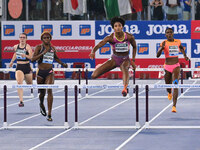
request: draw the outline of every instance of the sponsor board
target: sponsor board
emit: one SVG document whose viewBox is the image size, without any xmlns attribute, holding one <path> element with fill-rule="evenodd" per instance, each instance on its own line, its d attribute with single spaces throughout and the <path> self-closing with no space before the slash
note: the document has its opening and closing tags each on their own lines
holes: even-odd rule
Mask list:
<svg viewBox="0 0 200 150">
<path fill-rule="evenodd" d="M 34 36 L 34 25 L 22 25 L 22 32 L 27 34 L 27 36 Z"/>
<path fill-rule="evenodd" d="M 3 35 L 6 36 L 15 36 L 15 25 L 3 25 Z"/>
<path fill-rule="evenodd" d="M 200 58 L 200 40 L 192 40 L 192 44 L 191 55 L 192 58 Z"/>
<path fill-rule="evenodd" d="M 137 68 L 163 68 L 164 62 L 165 64 L 165 59 L 161 58 L 163 59 L 140 59 L 136 58 L 135 63 Z M 142 74 L 143 75 L 148 76 L 150 78 L 158 78 L 159 74 L 159 72 L 155 71 L 136 71 L 136 78 L 140 78 Z M 180 59 L 179 60 L 180 64 L 184 67 L 188 68 L 189 67 L 189 63 L 188 61 L 184 61 L 186 60 L 182 58 Z M 95 63 L 96 67 L 98 64 L 102 64 L 109 59 L 96 59 Z M 113 72 L 109 72 L 104 74 L 100 77 L 103 78 L 107 78 L 110 73 L 111 73 Z M 122 73 L 120 72 L 116 72 L 119 74 L 119 78 L 122 78 Z"/>
<path fill-rule="evenodd" d="M 191 23 L 191 39 L 200 39 L 200 21 L 198 20 L 192 20 Z"/>
<path fill-rule="evenodd" d="M 164 22 L 156 21 L 150 21 L 152 22 L 146 21 L 127 21 L 124 27 L 124 31 L 134 35 L 136 39 L 165 39 L 165 30 L 168 28 L 172 28 L 174 31 L 174 37 L 180 39 L 190 39 L 191 35 L 190 36 L 191 22 L 189 21 L 178 21 L 180 22 L 174 21 L 162 21 Z M 114 32 L 113 31 L 112 27 L 109 22 L 110 21 L 96 21 L 95 23 L 95 27 L 96 39 L 102 39 L 107 36 Z"/>
<path fill-rule="evenodd" d="M 95 42 L 94 40 L 52 40 L 52 45 L 56 48 L 58 57 L 61 58 L 89 58 L 89 55 L 94 46 Z M 13 47 L 14 45 L 19 43 L 19 41 L 17 40 L 3 40 L 2 43 L 2 59 L 11 59 L 13 55 L 14 51 Z M 36 46 L 42 43 L 40 40 L 27 40 L 27 42 L 31 47 L 33 51 L 35 50 Z"/>
<path fill-rule="evenodd" d="M 69 68 L 73 68 L 74 64 L 74 63 L 78 62 L 78 63 L 82 62 L 84 63 L 84 67 L 87 68 L 95 68 L 95 60 L 87 59 L 61 59 L 62 62 L 67 63 L 68 67 Z M 2 68 L 9 68 L 10 60 L 12 59 L 2 59 Z M 53 68 L 61 68 L 61 65 L 54 61 L 53 64 Z M 65 72 L 65 77 L 67 78 L 71 78 L 72 72 Z M 37 68 L 38 66 L 38 64 L 36 63 L 30 63 L 32 69 L 33 68 Z M 15 78 L 15 74 L 14 72 L 10 72 L 10 75 L 13 80 Z M 16 60 L 13 64 L 13 68 L 16 68 L 17 65 Z M 90 72 L 89 75 L 90 78 L 92 72 Z M 59 74 L 58 77 L 60 77 Z"/>
<path fill-rule="evenodd" d="M 69 39 L 69 40 L 73 39 L 74 40 L 83 39 L 94 40 L 95 38 L 95 21 L 14 21 L 16 22 L 10 21 L 2 21 L 2 36 L 2 40 L 14 40 L 18 39 L 20 33 L 22 33 L 24 29 L 29 34 L 29 38 L 27 39 L 34 40 L 40 40 L 40 36 L 43 31 L 47 31 L 51 32 L 52 35 L 53 33 L 53 40 L 64 40 Z M 33 33 L 30 31 L 34 31 Z M 3 28 L 4 25 L 5 28 Z M 29 25 L 34 25 L 32 26 Z M 25 29 L 24 28 L 26 25 Z"/>
</svg>

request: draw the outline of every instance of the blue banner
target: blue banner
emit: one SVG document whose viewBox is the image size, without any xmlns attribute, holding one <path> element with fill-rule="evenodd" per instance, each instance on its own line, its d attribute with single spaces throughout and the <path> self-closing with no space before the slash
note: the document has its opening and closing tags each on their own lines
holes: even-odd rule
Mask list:
<svg viewBox="0 0 200 150">
<path fill-rule="evenodd" d="M 165 39 L 165 30 L 168 28 L 172 28 L 174 31 L 174 38 L 179 39 L 190 39 L 191 37 L 191 21 L 127 21 L 124 27 L 124 31 L 134 35 L 135 37 L 135 39 Z M 111 26 L 109 21 L 96 21 L 95 24 L 95 31 L 96 35 L 95 38 L 98 39 L 102 39 L 113 32 L 112 26 Z"/>
</svg>

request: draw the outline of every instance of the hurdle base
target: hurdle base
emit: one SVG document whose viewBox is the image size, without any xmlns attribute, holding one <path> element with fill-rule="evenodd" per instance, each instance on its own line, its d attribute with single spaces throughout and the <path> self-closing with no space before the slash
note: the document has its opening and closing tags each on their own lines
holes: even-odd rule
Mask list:
<svg viewBox="0 0 200 150">
<path fill-rule="evenodd" d="M 75 121 L 73 129 L 74 128 L 75 129 L 79 129 L 79 125 L 77 121 L 76 123 Z"/>
<path fill-rule="evenodd" d="M 78 97 L 78 98 L 82 98 L 82 96 L 79 92 Z"/>
<path fill-rule="evenodd" d="M 3 122 L 3 129 L 8 129 L 8 123 L 7 122 Z"/>
<path fill-rule="evenodd" d="M 150 125 L 149 126 L 149 122 L 145 122 L 145 128 L 148 129 L 149 129 Z"/>
<path fill-rule="evenodd" d="M 135 125 L 138 130 L 141 126 L 139 122 L 136 122 Z"/>
<path fill-rule="evenodd" d="M 70 127 L 67 121 L 66 123 L 65 121 L 64 125 L 65 129 L 69 129 Z"/>
</svg>

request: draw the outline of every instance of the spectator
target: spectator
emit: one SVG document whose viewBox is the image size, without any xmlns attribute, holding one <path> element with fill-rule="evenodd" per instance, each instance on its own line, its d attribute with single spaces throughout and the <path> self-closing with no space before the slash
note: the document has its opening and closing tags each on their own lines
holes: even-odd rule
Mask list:
<svg viewBox="0 0 200 150">
<path fill-rule="evenodd" d="M 163 2 L 162 0 L 153 0 L 150 5 L 153 7 L 153 20 L 163 20 L 164 19 L 163 8 L 162 10 Z"/>
<path fill-rule="evenodd" d="M 190 20 L 191 6 L 191 0 L 183 0 L 184 5 L 183 14 L 183 20 Z"/>
<path fill-rule="evenodd" d="M 200 20 L 200 0 L 197 0 L 196 3 L 196 9 L 195 20 Z"/>
<path fill-rule="evenodd" d="M 148 18 L 148 6 L 149 2 L 148 1 L 150 0 L 142 0 L 142 4 L 143 10 L 141 12 L 141 20 L 147 20 Z"/>
<path fill-rule="evenodd" d="M 166 3 L 167 8 L 168 6 L 167 15 L 167 20 L 178 20 L 178 8 L 180 5 L 180 0 L 167 0 Z"/>
</svg>

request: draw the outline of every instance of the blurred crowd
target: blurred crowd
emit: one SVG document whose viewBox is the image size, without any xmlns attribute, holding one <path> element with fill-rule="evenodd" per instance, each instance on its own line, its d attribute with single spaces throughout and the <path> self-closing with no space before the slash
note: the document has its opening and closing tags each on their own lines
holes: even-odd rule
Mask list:
<svg viewBox="0 0 200 150">
<path fill-rule="evenodd" d="M 106 14 L 105 5 L 105 0 L 85 0 L 86 4 L 86 12 L 79 14 L 66 13 L 64 10 L 64 6 L 68 0 L 49 0 L 51 1 L 43 0 L 28 0 L 28 7 L 25 7 L 22 9 L 29 9 L 27 10 L 23 10 L 21 16 L 17 19 L 13 19 L 7 12 L 7 20 L 109 20 Z M 142 10 L 138 12 L 134 12 L 127 14 L 123 15 L 122 17 L 127 20 L 192 20 L 190 19 L 200 20 L 200 0 L 142 0 Z M 24 0 L 23 3 L 26 6 L 26 0 Z M 28 19 L 26 14 L 28 11 Z"/>
</svg>

